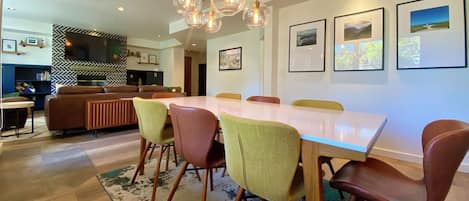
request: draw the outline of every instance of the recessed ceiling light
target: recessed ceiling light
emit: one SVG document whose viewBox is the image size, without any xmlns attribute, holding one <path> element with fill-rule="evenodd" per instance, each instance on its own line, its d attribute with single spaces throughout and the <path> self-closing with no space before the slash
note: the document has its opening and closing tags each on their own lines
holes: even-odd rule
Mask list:
<svg viewBox="0 0 469 201">
<path fill-rule="evenodd" d="M 194 46 L 194 47 L 198 45 L 195 43 L 193 43 L 192 46 Z"/>
<path fill-rule="evenodd" d="M 125 10 L 124 7 L 121 6 L 116 9 L 122 12 Z"/>
<path fill-rule="evenodd" d="M 10 7 L 6 8 L 10 11 L 16 11 L 16 8 Z"/>
<path fill-rule="evenodd" d="M 162 35 L 158 35 L 158 38 L 162 37 L 160 36 Z"/>
<path fill-rule="evenodd" d="M 97 31 L 96 27 L 95 29 L 92 30 Z"/>
</svg>

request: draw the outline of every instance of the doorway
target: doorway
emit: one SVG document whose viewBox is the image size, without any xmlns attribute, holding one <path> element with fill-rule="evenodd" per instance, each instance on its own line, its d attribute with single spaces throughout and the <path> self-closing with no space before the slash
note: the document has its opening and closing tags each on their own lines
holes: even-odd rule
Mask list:
<svg viewBox="0 0 469 201">
<path fill-rule="evenodd" d="M 206 64 L 199 64 L 199 72 L 198 89 L 198 95 L 201 96 L 206 96 L 206 75 L 207 71 Z"/>
<path fill-rule="evenodd" d="M 184 64 L 185 68 L 184 73 L 184 89 L 185 91 L 187 96 L 191 96 L 192 86 L 191 81 L 192 83 L 191 75 L 192 77 L 192 58 L 190 57 L 185 57 L 185 61 Z"/>
</svg>

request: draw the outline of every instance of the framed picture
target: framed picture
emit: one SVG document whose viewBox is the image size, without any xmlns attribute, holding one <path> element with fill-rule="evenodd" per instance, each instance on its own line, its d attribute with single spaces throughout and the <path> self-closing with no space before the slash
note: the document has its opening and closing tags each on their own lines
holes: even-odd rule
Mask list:
<svg viewBox="0 0 469 201">
<path fill-rule="evenodd" d="M 155 55 L 150 55 L 148 56 L 149 60 L 149 63 L 152 64 L 157 64 L 157 56 Z"/>
<path fill-rule="evenodd" d="M 242 68 L 242 47 L 236 47 L 238 48 L 234 48 L 222 50 L 219 51 L 219 71 L 230 70 L 241 70 Z"/>
<path fill-rule="evenodd" d="M 2 51 L 5 52 L 9 52 L 16 53 L 17 51 L 17 42 L 16 40 L 8 39 L 3 39 L 2 42 Z"/>
<path fill-rule="evenodd" d="M 150 63 L 149 62 L 149 57 L 148 53 L 140 53 L 140 56 L 139 63 L 146 64 Z"/>
<path fill-rule="evenodd" d="M 439 0 L 420 0 L 397 4 L 397 70 L 416 69 L 445 68 L 466 68 L 467 64 L 466 26 L 465 9 L 465 0 L 459 0 L 445 1 Z"/>
<path fill-rule="evenodd" d="M 289 72 L 325 72 L 325 65 L 326 27 L 326 19 L 319 20 L 290 26 L 289 55 Z"/>
<path fill-rule="evenodd" d="M 372 10 L 340 16 L 334 18 L 334 71 L 369 71 L 384 70 L 384 7 Z"/>
<path fill-rule="evenodd" d="M 26 44 L 29 45 L 38 46 L 39 44 L 39 39 L 31 37 L 27 37 L 29 38 L 26 38 Z"/>
</svg>

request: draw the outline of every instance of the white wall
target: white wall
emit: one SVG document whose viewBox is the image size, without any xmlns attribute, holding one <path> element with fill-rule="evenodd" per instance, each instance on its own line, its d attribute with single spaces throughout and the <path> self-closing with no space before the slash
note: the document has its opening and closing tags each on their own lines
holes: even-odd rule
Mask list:
<svg viewBox="0 0 469 201">
<path fill-rule="evenodd" d="M 261 31 L 255 30 L 253 31 L 248 31 L 231 35 L 213 39 L 207 40 L 207 95 L 212 96 L 216 95 L 217 93 L 224 92 L 241 93 L 244 98 L 255 95 L 261 94 L 261 73 L 262 69 L 261 64 L 261 43 L 260 39 L 261 35 Z M 239 47 L 240 45 L 242 48 L 242 70 L 219 71 L 219 50 Z"/>
<path fill-rule="evenodd" d="M 21 55 L 11 54 L 2 53 L 2 62 L 5 63 L 21 64 L 44 65 L 52 65 L 52 24 L 31 21 L 8 17 L 3 17 L 2 38 L 5 39 L 13 39 L 17 41 L 18 52 L 25 52 Z M 28 46 L 24 47 L 19 45 L 20 41 L 23 40 L 23 41 L 28 37 L 33 37 L 41 39 L 45 41 L 45 47 L 41 48 L 32 46 Z"/>
<path fill-rule="evenodd" d="M 164 72 L 164 86 L 178 86 L 184 88 L 184 49 L 180 47 L 174 48 L 168 48 L 161 51 L 160 69 Z"/>
<path fill-rule="evenodd" d="M 412 161 L 420 163 L 422 154 L 421 141 L 421 132 L 424 126 L 431 121 L 439 119 L 457 119 L 469 122 L 469 95 L 468 91 L 469 81 L 469 69 L 443 69 L 396 71 L 396 4 L 403 1 L 343 0 L 312 0 L 307 2 L 279 9 L 278 64 L 278 93 L 284 104 L 300 98 L 331 99 L 343 103 L 346 110 L 385 114 L 388 118 L 388 122 L 376 146 L 375 153 Z M 333 39 L 333 18 L 337 16 L 381 7 L 385 6 L 385 71 L 371 72 L 332 72 Z M 288 73 L 289 25 L 315 20 L 327 18 L 326 73 Z M 466 156 L 461 169 L 469 172 L 469 156 Z"/>
</svg>

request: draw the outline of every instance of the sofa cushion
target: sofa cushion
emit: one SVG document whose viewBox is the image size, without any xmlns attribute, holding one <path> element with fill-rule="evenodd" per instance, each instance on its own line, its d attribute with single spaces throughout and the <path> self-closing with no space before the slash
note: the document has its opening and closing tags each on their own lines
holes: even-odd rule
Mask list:
<svg viewBox="0 0 469 201">
<path fill-rule="evenodd" d="M 106 93 L 123 93 L 134 92 L 138 92 L 138 90 L 137 86 L 132 86 L 128 85 L 126 86 L 108 86 L 104 87 L 105 94 Z"/>
<path fill-rule="evenodd" d="M 72 94 L 86 94 L 101 93 L 103 92 L 103 88 L 98 86 L 64 86 L 59 88 L 57 94 L 61 95 Z"/>
<path fill-rule="evenodd" d="M 166 91 L 164 87 L 159 85 L 143 85 L 138 87 L 139 88 L 139 92 L 164 92 Z"/>
</svg>

